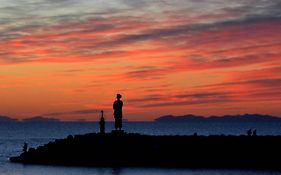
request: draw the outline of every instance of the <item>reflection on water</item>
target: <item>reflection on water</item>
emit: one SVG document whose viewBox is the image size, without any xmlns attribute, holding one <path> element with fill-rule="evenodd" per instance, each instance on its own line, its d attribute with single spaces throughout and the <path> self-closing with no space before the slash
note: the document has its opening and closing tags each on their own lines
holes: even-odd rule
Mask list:
<svg viewBox="0 0 281 175">
<path fill-rule="evenodd" d="M 28 165 L 28 166 L 17 164 L 13 164 L 9 163 L 10 165 L 9 171 L 0 168 L 0 174 L 11 175 L 82 175 L 139 175 L 281 175 L 281 172 L 258 171 L 248 170 L 217 170 L 195 169 L 182 169 L 148 168 L 92 168 L 70 167 L 64 167 L 46 166 Z"/>
<path fill-rule="evenodd" d="M 122 174 L 122 171 L 121 170 L 123 169 L 119 168 L 112 168 L 112 175 L 118 175 Z"/>
</svg>

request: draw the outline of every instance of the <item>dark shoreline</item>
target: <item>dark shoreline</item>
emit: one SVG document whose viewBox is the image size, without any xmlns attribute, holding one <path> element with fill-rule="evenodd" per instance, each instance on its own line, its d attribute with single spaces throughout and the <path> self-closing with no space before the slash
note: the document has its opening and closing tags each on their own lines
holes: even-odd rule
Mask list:
<svg viewBox="0 0 281 175">
<path fill-rule="evenodd" d="M 75 166 L 106 167 L 159 167 L 182 168 L 197 168 L 220 169 L 244 169 L 267 170 L 281 170 L 281 136 L 154 136 L 129 133 L 114 133 L 100 134 L 93 133 L 89 134 L 70 136 L 64 139 L 59 139 L 34 149 L 30 149 L 26 152 L 17 157 L 11 157 L 10 162 L 29 164 Z"/>
</svg>

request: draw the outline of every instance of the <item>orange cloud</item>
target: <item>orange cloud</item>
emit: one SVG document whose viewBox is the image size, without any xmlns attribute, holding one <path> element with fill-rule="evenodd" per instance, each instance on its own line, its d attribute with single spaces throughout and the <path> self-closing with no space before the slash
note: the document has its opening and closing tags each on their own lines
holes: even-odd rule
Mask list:
<svg viewBox="0 0 281 175">
<path fill-rule="evenodd" d="M 45 114 L 62 117 L 66 120 L 84 118 L 90 120 L 95 117 L 100 109 L 106 109 L 111 115 L 111 104 L 114 99 L 115 93 L 123 93 L 127 117 L 136 120 L 150 120 L 159 115 L 170 113 L 180 114 L 187 113 L 205 114 L 209 115 L 242 112 L 268 113 L 280 115 L 281 111 L 277 106 L 281 104 L 280 97 L 280 83 L 281 79 L 280 64 L 281 51 L 280 38 L 281 22 L 279 18 L 249 18 L 241 12 L 235 11 L 220 10 L 215 14 L 195 15 L 191 12 L 179 13 L 178 9 L 167 10 L 165 16 L 156 20 L 149 20 L 145 16 L 135 15 L 128 16 L 120 14 L 86 18 L 82 20 L 62 22 L 52 25 L 33 27 L 21 27 L 22 34 L 0 40 L 0 70 L 1 88 L 0 96 L 5 100 L 0 102 L 0 110 L 5 114 L 19 116 Z M 266 109 L 254 107 L 265 105 Z"/>
</svg>

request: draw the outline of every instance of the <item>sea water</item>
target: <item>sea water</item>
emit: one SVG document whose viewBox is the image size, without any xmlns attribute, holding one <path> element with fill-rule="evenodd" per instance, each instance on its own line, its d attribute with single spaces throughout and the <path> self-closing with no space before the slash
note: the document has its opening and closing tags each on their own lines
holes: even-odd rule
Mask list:
<svg viewBox="0 0 281 175">
<path fill-rule="evenodd" d="M 44 122 L 34 123 L 26 123 L 16 122 L 14 123 L 0 123 L 0 175 L 81 175 L 79 174 L 88 175 L 161 175 L 270 175 L 281 174 L 281 172 L 247 170 L 219 170 L 197 169 L 149 168 L 96 168 L 74 167 L 52 166 L 24 165 L 22 164 L 10 163 L 8 159 L 11 156 L 16 156 L 20 154 L 22 150 L 23 143 L 27 142 L 29 147 L 36 147 L 47 143 L 52 140 L 64 138 L 69 135 L 84 134 L 94 132 L 98 132 L 98 123 L 90 122 L 72 122 L 48 123 Z M 199 135 L 244 135 L 248 129 L 256 129 L 258 135 L 281 135 L 281 123 L 237 123 L 228 123 L 206 122 L 200 123 L 196 122 L 192 123 L 168 123 L 146 122 L 128 122 L 123 124 L 126 132 L 130 132 L 154 135 L 190 135 L 196 133 Z M 109 133 L 113 128 L 113 123 L 107 123 L 106 129 Z"/>
</svg>

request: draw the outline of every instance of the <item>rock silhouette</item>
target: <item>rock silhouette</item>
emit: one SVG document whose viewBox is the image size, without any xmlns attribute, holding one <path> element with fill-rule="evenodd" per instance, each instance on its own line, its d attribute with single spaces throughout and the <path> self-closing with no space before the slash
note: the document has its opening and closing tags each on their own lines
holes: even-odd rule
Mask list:
<svg viewBox="0 0 281 175">
<path fill-rule="evenodd" d="M 161 167 L 177 167 L 200 168 L 219 168 L 260 169 L 281 170 L 281 149 L 281 136 L 264 136 L 248 137 L 247 135 L 237 136 L 202 136 L 198 135 L 186 136 L 155 136 L 123 133 L 119 132 L 114 132 L 110 133 L 101 134 L 90 133 L 92 134 L 69 136 L 65 139 L 56 140 L 36 149 L 30 149 L 19 156 L 10 158 L 11 162 L 16 162 L 28 164 L 41 164 L 52 165 L 75 166 L 109 166 L 113 167 L 124 166 Z"/>
</svg>

